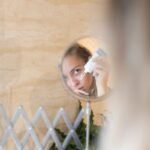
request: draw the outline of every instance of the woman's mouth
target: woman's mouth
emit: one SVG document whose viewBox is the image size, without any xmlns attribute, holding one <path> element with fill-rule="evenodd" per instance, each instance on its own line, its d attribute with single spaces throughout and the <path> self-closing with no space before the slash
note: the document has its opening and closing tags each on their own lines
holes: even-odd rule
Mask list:
<svg viewBox="0 0 150 150">
<path fill-rule="evenodd" d="M 78 88 L 78 90 L 83 90 L 84 92 L 84 88 L 83 87 L 79 87 L 81 88 Z"/>
</svg>

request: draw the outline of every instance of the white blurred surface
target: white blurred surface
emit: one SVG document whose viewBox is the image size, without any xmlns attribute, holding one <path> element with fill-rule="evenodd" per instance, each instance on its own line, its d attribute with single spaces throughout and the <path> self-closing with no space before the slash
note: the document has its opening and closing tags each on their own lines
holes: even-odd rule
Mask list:
<svg viewBox="0 0 150 150">
<path fill-rule="evenodd" d="M 150 141 L 149 143 L 150 135 L 150 83 L 149 79 L 150 75 L 150 59 L 149 30 L 149 26 L 150 22 L 149 17 L 150 4 L 149 1 L 135 1 L 133 0 L 129 1 L 125 1 L 111 1 L 112 8 L 110 16 L 110 21 L 112 33 L 115 33 L 110 38 L 113 44 L 114 50 L 115 68 L 114 66 L 115 74 L 115 90 L 113 94 L 110 98 L 110 110 L 112 114 L 112 118 L 111 118 L 107 128 L 103 135 L 106 138 L 104 138 L 102 150 L 150 150 Z"/>
</svg>

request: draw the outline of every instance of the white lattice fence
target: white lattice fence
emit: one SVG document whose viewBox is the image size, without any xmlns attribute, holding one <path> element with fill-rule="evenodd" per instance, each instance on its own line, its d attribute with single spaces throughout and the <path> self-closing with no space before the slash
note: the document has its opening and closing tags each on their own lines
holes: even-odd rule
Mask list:
<svg viewBox="0 0 150 150">
<path fill-rule="evenodd" d="M 49 140 L 53 140 L 59 150 L 64 150 L 67 146 L 69 143 L 71 139 L 73 139 L 78 149 L 81 150 L 83 149 L 80 141 L 77 134 L 76 135 L 76 130 L 79 125 L 80 124 L 85 113 L 86 112 L 85 109 L 81 109 L 81 110 L 78 114 L 76 119 L 73 124 L 71 122 L 67 114 L 63 108 L 60 108 L 55 117 L 53 120 L 54 121 L 50 121 L 47 114 L 43 108 L 41 107 L 39 108 L 32 119 L 30 120 L 26 112 L 22 106 L 19 106 L 11 119 L 10 120 L 3 106 L 1 104 L 0 106 L 0 116 L 2 116 L 2 118 L 5 124 L 4 133 L 2 136 L 0 143 L 0 150 L 2 150 L 7 143 L 7 142 L 10 137 L 12 138 L 17 150 L 23 150 L 26 144 L 28 144 L 29 140 L 29 138 L 32 138 L 38 150 L 43 150 Z M 57 134 L 55 128 L 57 125 L 60 119 L 63 119 L 69 131 L 63 143 L 62 144 Z M 20 141 L 17 137 L 16 131 L 15 133 L 14 127 L 17 121 L 20 117 L 22 117 L 25 125 L 26 130 L 25 134 L 21 140 Z M 43 118 L 45 126 L 46 126 L 47 130 L 47 131 L 41 143 L 34 129 L 36 126 L 40 118 Z"/>
</svg>

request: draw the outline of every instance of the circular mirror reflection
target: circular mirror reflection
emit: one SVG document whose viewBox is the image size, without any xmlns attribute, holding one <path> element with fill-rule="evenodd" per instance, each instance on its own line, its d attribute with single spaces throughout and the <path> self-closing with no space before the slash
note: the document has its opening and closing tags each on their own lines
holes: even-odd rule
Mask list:
<svg viewBox="0 0 150 150">
<path fill-rule="evenodd" d="M 85 37 L 87 38 L 82 38 L 74 42 L 64 53 L 61 59 L 61 62 L 59 66 L 60 70 L 61 77 L 65 87 L 70 93 L 82 100 L 94 101 L 101 100 L 105 99 L 109 94 L 110 93 L 110 89 L 108 85 L 109 76 L 110 72 L 110 67 L 109 56 L 108 51 L 104 50 L 102 46 L 97 39 L 89 37 Z"/>
</svg>

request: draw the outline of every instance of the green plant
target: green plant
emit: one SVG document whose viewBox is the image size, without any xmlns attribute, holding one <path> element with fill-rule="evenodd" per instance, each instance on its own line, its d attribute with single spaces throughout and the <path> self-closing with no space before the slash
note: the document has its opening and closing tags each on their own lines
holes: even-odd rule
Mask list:
<svg viewBox="0 0 150 150">
<path fill-rule="evenodd" d="M 89 150 L 96 150 L 97 142 L 99 133 L 100 133 L 101 126 L 94 125 L 93 116 L 94 118 L 93 111 L 91 111 L 90 120 L 90 130 L 89 145 Z M 82 145 L 82 148 L 85 149 L 86 139 L 86 125 L 83 120 L 83 118 L 79 126 L 76 130 L 76 132 L 79 138 Z M 55 129 L 59 138 L 62 143 L 66 137 L 67 134 L 58 129 Z M 67 150 L 78 150 L 76 145 L 74 141 L 72 140 L 74 139 L 72 139 L 66 149 Z M 49 150 L 57 150 L 57 148 L 55 144 L 55 142 L 50 148 Z M 79 111 L 82 108 L 80 103 Z"/>
</svg>

